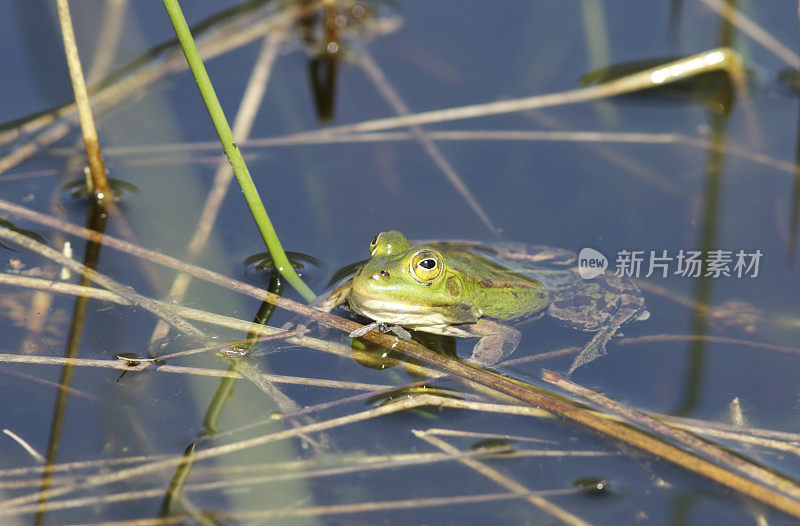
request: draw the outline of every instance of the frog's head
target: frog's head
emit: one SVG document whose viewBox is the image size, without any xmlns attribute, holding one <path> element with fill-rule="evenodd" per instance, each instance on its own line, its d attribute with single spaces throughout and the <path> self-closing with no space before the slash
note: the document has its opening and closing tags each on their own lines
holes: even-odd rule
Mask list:
<svg viewBox="0 0 800 526">
<path fill-rule="evenodd" d="M 397 231 L 389 231 L 376 235 L 370 243 L 371 258 L 365 263 L 353 278 L 349 301 L 351 308 L 375 320 L 398 324 L 410 327 L 475 321 L 480 314 L 476 307 L 462 299 L 462 281 L 457 271 L 449 267 L 441 252 L 424 245 L 412 245 L 403 234 Z"/>
</svg>

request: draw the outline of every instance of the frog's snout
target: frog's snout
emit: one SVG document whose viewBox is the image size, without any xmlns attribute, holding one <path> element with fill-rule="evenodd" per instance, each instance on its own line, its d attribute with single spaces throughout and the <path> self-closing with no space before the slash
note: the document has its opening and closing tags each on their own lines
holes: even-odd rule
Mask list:
<svg viewBox="0 0 800 526">
<path fill-rule="evenodd" d="M 372 273 L 373 274 L 365 275 L 363 279 L 366 283 L 376 281 L 380 282 L 381 281 L 386 281 L 390 279 L 391 275 L 389 271 L 385 269 L 381 269 L 380 271 Z"/>
</svg>

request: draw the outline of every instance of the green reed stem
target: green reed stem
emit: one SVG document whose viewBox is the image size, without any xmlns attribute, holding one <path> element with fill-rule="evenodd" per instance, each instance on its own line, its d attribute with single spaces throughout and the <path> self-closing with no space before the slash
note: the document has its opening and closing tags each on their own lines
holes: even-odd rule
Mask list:
<svg viewBox="0 0 800 526">
<path fill-rule="evenodd" d="M 297 274 L 287 258 L 254 184 L 238 147 L 233 138 L 231 130 L 202 61 L 180 7 L 178 0 L 163 0 L 164 5 L 213 123 L 248 205 L 266 245 L 279 272 L 308 302 L 312 301 L 316 296 Z"/>
</svg>

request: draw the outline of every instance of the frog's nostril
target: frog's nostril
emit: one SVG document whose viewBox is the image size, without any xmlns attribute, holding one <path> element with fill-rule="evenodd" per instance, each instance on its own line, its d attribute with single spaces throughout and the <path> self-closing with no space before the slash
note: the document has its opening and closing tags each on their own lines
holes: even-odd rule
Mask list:
<svg viewBox="0 0 800 526">
<path fill-rule="evenodd" d="M 381 279 L 388 279 L 390 276 L 390 274 L 387 270 L 383 269 L 381 271 L 380 269 L 379 275 Z"/>
</svg>

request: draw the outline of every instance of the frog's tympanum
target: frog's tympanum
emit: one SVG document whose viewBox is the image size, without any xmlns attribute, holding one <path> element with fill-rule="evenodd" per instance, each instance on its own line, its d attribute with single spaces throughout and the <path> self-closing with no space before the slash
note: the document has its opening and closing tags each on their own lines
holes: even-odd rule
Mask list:
<svg viewBox="0 0 800 526">
<path fill-rule="evenodd" d="M 574 329 L 596 333 L 570 367 L 570 372 L 604 354 L 606 345 L 621 325 L 646 313 L 641 292 L 631 281 L 608 272 L 586 281 L 571 266 L 575 259 L 573 252 L 550 247 L 503 243 L 489 246 L 466 242 L 435 242 L 413 245 L 399 231 L 388 231 L 375 236 L 370 243 L 370 258 L 356 267 L 355 275 L 322 298 L 318 305 L 327 310 L 346 302 L 352 311 L 379 322 L 436 334 L 480 338 L 473 350 L 472 360 L 489 366 L 510 355 L 519 345 L 520 332 L 510 324 L 547 314 L 561 324 Z"/>
</svg>

